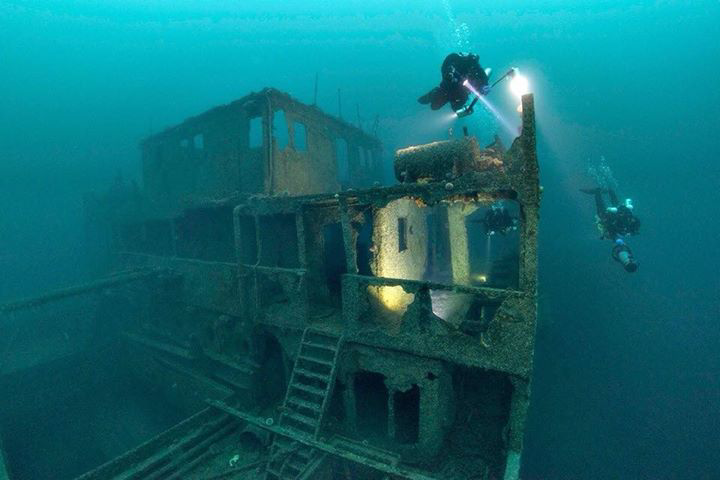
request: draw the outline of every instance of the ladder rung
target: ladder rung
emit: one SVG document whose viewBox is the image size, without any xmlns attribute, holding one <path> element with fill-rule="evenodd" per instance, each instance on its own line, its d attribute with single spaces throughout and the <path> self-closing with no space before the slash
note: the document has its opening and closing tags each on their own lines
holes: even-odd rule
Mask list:
<svg viewBox="0 0 720 480">
<path fill-rule="evenodd" d="M 295 398 L 289 398 L 288 401 L 289 404 L 298 406 L 298 407 L 307 409 L 312 411 L 318 414 L 321 412 L 321 405 L 316 404 L 299 399 Z"/>
<path fill-rule="evenodd" d="M 312 456 L 312 450 L 311 448 L 299 446 L 287 437 L 282 436 L 278 436 L 271 448 L 270 458 L 281 452 L 280 455 L 288 455 L 291 451 L 293 455 L 297 455 L 309 460 Z M 282 445 L 278 445 L 278 440 L 282 438 L 285 443 Z M 279 460 L 275 460 L 276 463 Z"/>
<path fill-rule="evenodd" d="M 332 352 L 334 353 L 337 349 L 337 345 L 332 345 L 315 342 L 307 340 L 301 345 L 313 348 L 320 349 Z"/>
<path fill-rule="evenodd" d="M 306 338 L 309 334 L 309 336 L 321 337 L 320 338 L 336 342 L 338 341 L 338 337 L 332 334 L 324 332 L 320 330 L 312 329 L 307 329 L 306 332 Z"/>
<path fill-rule="evenodd" d="M 295 383 L 290 386 L 290 387 L 318 396 L 325 396 L 325 390 L 315 387 L 303 384 L 299 384 Z"/>
<path fill-rule="evenodd" d="M 334 364 L 334 362 L 328 360 L 320 359 L 315 357 L 311 357 L 306 355 L 300 355 L 299 354 L 298 359 L 305 361 L 307 361 L 324 366 L 332 368 Z"/>
<path fill-rule="evenodd" d="M 305 377 L 315 379 L 323 382 L 328 384 L 329 379 L 329 375 L 325 374 L 325 375 L 313 372 L 300 368 L 295 368 L 295 372 Z"/>
<path fill-rule="evenodd" d="M 283 417 L 290 419 L 294 421 L 311 427 L 314 429 L 317 423 L 316 419 L 307 416 L 297 412 L 284 412 Z"/>
</svg>

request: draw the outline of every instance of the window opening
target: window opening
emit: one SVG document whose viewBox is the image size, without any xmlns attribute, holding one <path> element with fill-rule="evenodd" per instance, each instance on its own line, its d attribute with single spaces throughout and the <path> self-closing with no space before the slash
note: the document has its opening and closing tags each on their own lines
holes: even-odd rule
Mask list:
<svg viewBox="0 0 720 480">
<path fill-rule="evenodd" d="M 204 149 L 204 135 L 202 134 L 198 134 L 193 137 L 193 144 L 195 149 Z"/>
<path fill-rule="evenodd" d="M 388 421 L 388 390 L 384 382 L 385 378 L 384 375 L 373 372 L 362 371 L 355 374 L 354 383 L 358 428 L 363 436 L 378 437 L 387 437 L 388 433 L 387 427 Z"/>
<path fill-rule="evenodd" d="M 397 219 L 398 231 L 398 253 L 408 249 L 407 242 L 407 219 L 404 217 L 400 217 Z"/>
<path fill-rule="evenodd" d="M 262 147 L 263 143 L 263 132 L 262 117 L 258 116 L 250 119 L 249 124 L 249 148 L 257 148 Z"/>
<path fill-rule="evenodd" d="M 404 392 L 395 392 L 393 396 L 395 423 L 395 439 L 402 444 L 410 444 L 417 443 L 419 436 L 419 421 L 420 391 L 418 385 L 413 384 L 410 389 Z"/>
<path fill-rule="evenodd" d="M 323 230 L 324 260 L 326 279 L 329 292 L 333 295 L 339 295 L 341 290 L 341 276 L 347 272 L 346 261 L 341 223 L 332 223 L 324 226 Z"/>
<path fill-rule="evenodd" d="M 289 139 L 288 129 L 285 112 L 282 110 L 276 110 L 273 115 L 273 135 L 275 139 L 275 145 L 276 149 L 281 150 L 287 147 Z"/>
<path fill-rule="evenodd" d="M 307 151 L 307 133 L 305 125 L 296 121 L 294 124 L 294 146 L 295 150 L 300 151 Z"/>
</svg>

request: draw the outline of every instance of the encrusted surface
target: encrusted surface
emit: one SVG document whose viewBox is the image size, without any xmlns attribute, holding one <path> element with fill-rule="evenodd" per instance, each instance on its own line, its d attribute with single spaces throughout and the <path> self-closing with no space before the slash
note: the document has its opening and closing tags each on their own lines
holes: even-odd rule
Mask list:
<svg viewBox="0 0 720 480">
<path fill-rule="evenodd" d="M 165 276 L 143 290 L 126 288 L 122 294 L 139 299 L 132 318 L 123 318 L 124 338 L 155 362 L 144 375 L 161 383 L 163 374 L 188 377 L 196 392 L 232 392 L 235 406 L 273 423 L 286 411 L 300 418 L 319 408 L 320 434 L 304 443 L 332 450 L 330 438 L 351 438 L 363 452 L 345 453 L 323 464 L 318 472 L 355 478 L 381 478 L 375 456 L 386 451 L 399 457 L 400 466 L 384 466 L 379 470 L 424 472 L 425 478 L 462 479 L 471 471 L 486 479 L 503 477 L 506 463 L 520 454 L 529 397 L 537 306 L 537 230 L 540 198 L 532 95 L 523 97 L 523 132 L 506 151 L 499 142 L 482 149 L 473 138 L 409 147 L 396 152 L 395 173 L 402 184 L 386 187 L 372 186 L 380 171 L 380 143 L 365 133 L 274 90 L 268 89 L 188 120 L 143 142 L 145 188 L 137 215 L 93 219 L 97 226 L 112 225 L 115 265 L 162 268 Z M 145 446 L 89 474 L 86 478 L 119 478 L 189 435 L 186 427 L 172 430 Z M 517 208 L 517 231 L 491 241 L 482 228 L 482 213 L 501 203 Z M 306 375 L 306 394 L 313 395 L 312 378 L 323 379 L 322 364 L 338 375 L 327 401 L 316 403 L 285 391 L 294 375 Z M 327 346 L 300 342 L 309 327 L 331 338 L 343 337 L 337 361 L 327 358 Z M 176 472 L 220 473 L 224 462 L 199 455 L 177 467 Z M 231 123 L 245 132 L 252 117 L 262 118 L 262 146 L 251 148 L 245 134 L 228 134 Z M 339 137 L 348 144 L 347 167 L 354 189 L 345 189 L 334 144 Z M 284 111 L 289 141 L 280 148 L 273 122 L 277 111 Z M 264 446 L 257 457 L 237 453 L 251 462 L 281 448 Z M 301 122 L 307 134 L 304 149 L 296 141 L 296 129 Z M 254 478 L 264 470 L 253 466 L 235 478 Z M 200 157 L 204 158 L 203 167 L 187 167 Z M 367 471 L 348 463 L 366 463 Z"/>
</svg>

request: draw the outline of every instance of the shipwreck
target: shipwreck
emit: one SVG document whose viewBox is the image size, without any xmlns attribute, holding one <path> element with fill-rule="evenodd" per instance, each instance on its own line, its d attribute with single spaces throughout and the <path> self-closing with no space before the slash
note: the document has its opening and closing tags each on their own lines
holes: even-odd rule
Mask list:
<svg viewBox="0 0 720 480">
<path fill-rule="evenodd" d="M 394 161 L 395 184 L 383 187 L 383 150 L 379 140 L 360 129 L 274 89 L 266 89 L 191 118 L 142 141 L 142 186 L 119 183 L 85 199 L 87 258 L 96 280 L 0 306 L 0 386 L 3 390 L 0 433 L 0 478 L 42 478 L 121 479 L 518 479 L 531 380 L 537 300 L 537 233 L 540 197 L 532 94 L 522 97 L 522 130 L 508 150 L 498 141 L 484 148 L 470 135 L 397 150 Z M 38 455 L 27 451 L 43 435 L 58 439 L 35 424 L 67 429 L 82 440 L 55 446 L 73 465 L 62 470 L 48 449 Z M 517 229 L 490 236 L 481 223 L 487 211 L 500 203 L 515 218 Z M 107 400 L 125 407 L 109 407 L 91 421 L 82 416 Z M 141 414 L 129 413 L 138 394 L 148 399 Z"/>
</svg>

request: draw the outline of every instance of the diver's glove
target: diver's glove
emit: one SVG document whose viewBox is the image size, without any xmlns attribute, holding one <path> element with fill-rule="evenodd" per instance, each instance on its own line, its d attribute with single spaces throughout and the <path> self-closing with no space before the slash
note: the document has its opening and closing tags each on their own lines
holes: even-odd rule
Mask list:
<svg viewBox="0 0 720 480">
<path fill-rule="evenodd" d="M 490 87 L 487 85 L 485 85 L 481 87 L 480 92 L 483 95 L 487 95 L 490 91 Z"/>
</svg>

